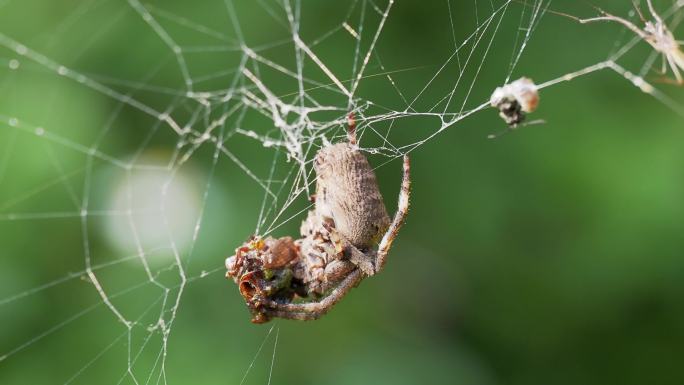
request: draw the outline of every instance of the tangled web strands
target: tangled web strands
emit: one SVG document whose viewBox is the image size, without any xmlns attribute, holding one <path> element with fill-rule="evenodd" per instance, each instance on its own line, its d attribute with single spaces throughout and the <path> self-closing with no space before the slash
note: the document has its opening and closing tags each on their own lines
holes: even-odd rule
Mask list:
<svg viewBox="0 0 684 385">
<path fill-rule="evenodd" d="M 497 116 L 488 106 L 491 91 L 521 76 L 535 77 L 539 90 L 605 69 L 615 72 L 682 116 L 682 105 L 664 86 L 647 80 L 655 59 L 649 55 L 640 70 L 629 70 L 622 61 L 641 47 L 639 38 L 620 34 L 612 54 L 605 59 L 590 58 L 576 70 L 561 70 L 544 79 L 522 65 L 544 20 L 568 21 L 550 13 L 551 1 L 444 1 L 428 12 L 434 31 L 425 31 L 414 42 L 402 38 L 407 17 L 419 17 L 405 2 L 362 0 L 323 4 L 284 1 L 176 3 L 155 4 L 131 0 L 125 3 L 104 0 L 80 1 L 72 7 L 55 6 L 54 13 L 36 15 L 45 2 L 0 0 L 0 185 L 0 221 L 3 249 L 11 251 L 4 262 L 0 308 L 5 326 L 0 351 L 0 368 L 16 378 L 27 375 L 25 367 L 38 351 L 75 344 L 73 357 L 62 357 L 54 374 L 65 383 L 84 383 L 104 375 L 118 383 L 168 383 L 184 374 L 175 366 L 185 351 L 174 348 L 173 338 L 195 348 L 203 342 L 187 341 L 190 330 L 212 328 L 187 321 L 204 301 L 216 301 L 210 317 L 230 321 L 229 330 L 248 326 L 238 297 L 227 307 L 230 286 L 222 280 L 224 257 L 251 233 L 265 235 L 299 226 L 315 181 L 310 162 L 319 147 L 343 140 L 351 111 L 356 123 L 360 145 L 378 168 L 432 140 L 445 130 L 476 114 Z M 224 344 L 220 353 L 233 356 L 228 376 L 244 382 L 268 340 L 277 343 L 279 330 L 273 326 L 262 343 L 246 339 Z M 681 1 L 662 11 L 663 19 L 679 23 Z M 40 27 L 11 21 L 25 15 L 40 17 Z M 233 202 L 230 196 L 253 196 L 256 190 L 260 198 Z M 274 345 L 271 357 L 264 357 L 270 375 L 276 350 Z M 262 329 L 245 329 L 245 335 L 264 334 Z M 400 46 L 391 44 L 403 32 Z"/>
</svg>

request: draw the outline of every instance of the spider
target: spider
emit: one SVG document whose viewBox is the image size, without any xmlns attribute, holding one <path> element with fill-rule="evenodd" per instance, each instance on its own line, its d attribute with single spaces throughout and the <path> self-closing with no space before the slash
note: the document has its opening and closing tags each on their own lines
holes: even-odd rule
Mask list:
<svg viewBox="0 0 684 385">
<path fill-rule="evenodd" d="M 599 8 L 598 10 L 602 16 L 585 19 L 576 19 L 581 23 L 587 23 L 601 21 L 612 21 L 622 24 L 641 38 L 663 56 L 662 73 L 665 73 L 668 65 L 673 73 L 677 84 L 681 85 L 684 84 L 684 80 L 680 71 L 684 71 L 684 53 L 680 48 L 681 41 L 677 41 L 664 21 L 655 10 L 651 0 L 646 0 L 648 8 L 653 20 L 646 20 L 641 10 L 635 1 L 634 6 L 645 26 L 641 29 L 631 22 L 623 18 L 611 14 Z M 675 6 L 680 7 L 684 6 L 684 2 L 681 1 Z"/>
<path fill-rule="evenodd" d="M 314 209 L 310 210 L 300 229 L 301 238 L 295 241 L 288 237 L 277 239 L 270 237 L 263 240 L 253 237 L 236 250 L 236 254 L 226 260 L 227 276 L 234 278 L 253 315 L 252 323 L 264 323 L 275 317 L 299 320 L 315 320 L 325 314 L 365 277 L 375 275 L 383 269 L 391 246 L 405 220 L 408 211 L 410 191 L 410 164 L 408 154 L 403 158 L 403 177 L 397 211 L 391 221 L 388 215 L 373 170 L 356 144 L 354 119 L 350 114 L 348 132 L 349 141 L 324 147 L 315 155 L 314 164 L 317 180 Z M 312 297 L 313 301 L 294 303 L 294 297 Z"/>
</svg>

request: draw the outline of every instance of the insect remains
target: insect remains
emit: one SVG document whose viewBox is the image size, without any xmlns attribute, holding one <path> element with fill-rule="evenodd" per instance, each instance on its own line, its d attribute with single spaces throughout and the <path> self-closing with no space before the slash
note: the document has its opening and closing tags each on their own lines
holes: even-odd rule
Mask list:
<svg viewBox="0 0 684 385">
<path fill-rule="evenodd" d="M 681 71 L 684 71 L 684 52 L 680 49 L 681 41 L 677 41 L 671 31 L 662 18 L 656 11 L 651 0 L 646 0 L 648 8 L 653 20 L 647 20 L 638 5 L 634 3 L 635 8 L 644 25 L 643 29 L 623 18 L 611 14 L 599 8 L 600 16 L 592 18 L 582 19 L 573 17 L 581 23 L 588 23 L 602 21 L 609 21 L 619 23 L 626 27 L 646 42 L 656 51 L 662 54 L 663 60 L 661 72 L 666 73 L 667 66 L 669 66 L 675 78 L 676 83 L 680 85 L 684 84 Z M 674 7 L 684 7 L 684 1 L 680 0 Z"/>
<path fill-rule="evenodd" d="M 537 87 L 531 79 L 523 77 L 515 81 L 495 89 L 490 98 L 490 105 L 499 110 L 499 115 L 506 123 L 510 129 L 517 129 L 525 120 L 527 114 L 535 111 L 539 102 L 539 96 Z M 490 135 L 489 138 L 494 138 L 499 135 Z"/>
<path fill-rule="evenodd" d="M 314 320 L 325 314 L 365 277 L 377 274 L 384 267 L 389 250 L 401 227 L 408 212 L 410 189 L 410 164 L 407 154 L 403 160 L 403 176 L 397 211 L 392 219 L 388 216 L 374 173 L 365 156 L 356 145 L 354 118 L 349 115 L 349 141 L 324 147 L 315 155 L 316 189 L 314 209 L 310 210 L 300 229 L 300 238 L 294 240 L 290 237 L 274 238 L 251 237 L 235 251 L 234 255 L 226 259 L 227 276 L 237 283 L 239 290 L 252 314 L 252 323 L 264 323 L 275 317 L 299 320 Z"/>
</svg>

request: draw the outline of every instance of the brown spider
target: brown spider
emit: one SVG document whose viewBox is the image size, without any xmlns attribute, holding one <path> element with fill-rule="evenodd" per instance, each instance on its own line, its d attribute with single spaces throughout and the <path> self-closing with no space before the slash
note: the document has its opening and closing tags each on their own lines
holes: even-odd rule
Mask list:
<svg viewBox="0 0 684 385">
<path fill-rule="evenodd" d="M 631 22 L 623 18 L 610 14 L 599 8 L 598 10 L 602 16 L 585 19 L 576 19 L 581 23 L 587 23 L 599 21 L 613 21 L 622 24 L 652 46 L 655 50 L 663 55 L 663 61 L 662 72 L 665 73 L 668 65 L 672 71 L 676 80 L 677 84 L 684 84 L 684 80 L 680 71 L 684 71 L 684 53 L 680 48 L 681 42 L 676 40 L 669 28 L 655 10 L 651 0 L 646 0 L 648 8 L 653 20 L 646 20 L 643 13 L 635 2 L 634 6 L 641 19 L 644 23 L 644 28 L 641 29 Z M 684 1 L 681 1 L 675 6 L 680 7 L 684 6 Z"/>
<path fill-rule="evenodd" d="M 269 237 L 263 240 L 253 237 L 236 250 L 236 254 L 226 260 L 227 275 L 235 280 L 253 315 L 252 322 L 263 323 L 274 317 L 301 320 L 317 319 L 326 313 L 366 276 L 371 276 L 381 271 L 385 264 L 388 252 L 408 213 L 410 189 L 410 165 L 408 156 L 404 155 L 403 178 L 397 211 L 391 222 L 376 181 L 376 177 L 366 158 L 356 145 L 354 118 L 349 116 L 349 142 L 327 146 L 318 151 L 314 160 L 317 182 L 314 207 L 303 222 L 300 230 L 301 238 L 295 241 L 288 237 L 277 239 Z M 310 302 L 293 303 L 294 296 L 314 298 Z"/>
</svg>

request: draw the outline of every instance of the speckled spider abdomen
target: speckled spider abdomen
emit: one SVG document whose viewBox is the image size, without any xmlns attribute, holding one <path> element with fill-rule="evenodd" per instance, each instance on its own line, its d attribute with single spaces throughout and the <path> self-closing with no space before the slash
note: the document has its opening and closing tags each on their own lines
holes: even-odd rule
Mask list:
<svg viewBox="0 0 684 385">
<path fill-rule="evenodd" d="M 375 174 L 365 156 L 353 145 L 349 143 L 339 143 L 321 149 L 317 154 L 314 163 L 317 178 L 316 199 L 316 212 L 319 218 L 332 220 L 337 232 L 350 243 L 360 249 L 366 249 L 377 244 L 391 222 L 388 215 L 377 183 Z"/>
</svg>

